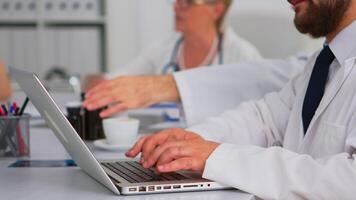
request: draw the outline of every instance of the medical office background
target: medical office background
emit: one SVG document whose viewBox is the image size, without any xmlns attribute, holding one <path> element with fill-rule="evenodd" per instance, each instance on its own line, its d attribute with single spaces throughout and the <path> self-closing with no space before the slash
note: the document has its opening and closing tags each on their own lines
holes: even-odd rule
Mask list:
<svg viewBox="0 0 356 200">
<path fill-rule="evenodd" d="M 43 78 L 53 69 L 62 69 L 70 75 L 82 76 L 86 74 L 101 72 L 109 72 L 124 66 L 152 44 L 170 36 L 173 32 L 174 20 L 172 0 L 0 0 L 0 57 L 5 60 L 6 65 L 34 71 Z M 322 39 L 313 40 L 298 33 L 292 22 L 294 13 L 286 0 L 235 0 L 229 14 L 228 22 L 238 34 L 247 39 L 258 48 L 265 58 L 285 58 L 292 55 L 301 55 L 310 53 L 321 47 Z"/>
</svg>

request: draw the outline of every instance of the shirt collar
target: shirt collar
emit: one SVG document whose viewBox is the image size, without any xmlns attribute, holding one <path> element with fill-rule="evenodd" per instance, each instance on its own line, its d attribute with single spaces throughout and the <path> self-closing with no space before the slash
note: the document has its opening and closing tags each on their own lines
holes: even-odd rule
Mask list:
<svg viewBox="0 0 356 200">
<path fill-rule="evenodd" d="M 347 60 L 351 58 L 356 56 L 356 40 L 355 42 L 356 34 L 356 20 L 350 24 L 350 25 L 345 28 L 331 41 L 329 45 L 330 49 L 331 49 L 340 65 L 344 65 Z"/>
</svg>

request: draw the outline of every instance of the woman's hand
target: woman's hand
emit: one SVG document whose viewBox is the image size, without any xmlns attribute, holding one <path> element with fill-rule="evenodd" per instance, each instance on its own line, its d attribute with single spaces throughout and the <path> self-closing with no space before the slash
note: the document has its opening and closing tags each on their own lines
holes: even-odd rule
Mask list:
<svg viewBox="0 0 356 200">
<path fill-rule="evenodd" d="M 169 75 L 163 75 L 161 76 L 143 76 L 121 77 L 111 80 L 107 80 L 90 90 L 86 95 L 86 99 L 83 105 L 89 110 L 95 110 L 107 106 L 109 107 L 101 112 L 100 116 L 104 118 L 108 117 L 126 110 L 145 107 L 164 101 L 179 101 L 179 95 L 173 76 Z"/>
</svg>

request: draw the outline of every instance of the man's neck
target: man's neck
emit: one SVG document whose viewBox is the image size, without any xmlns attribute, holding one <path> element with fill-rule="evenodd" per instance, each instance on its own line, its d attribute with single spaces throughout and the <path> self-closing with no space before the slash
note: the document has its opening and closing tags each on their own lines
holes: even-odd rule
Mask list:
<svg viewBox="0 0 356 200">
<path fill-rule="evenodd" d="M 356 19 L 356 5 L 355 1 L 353 1 L 350 6 L 350 7 L 346 13 L 344 18 L 336 29 L 336 30 L 330 33 L 326 36 L 326 42 L 329 43 L 345 28 L 355 21 Z"/>
</svg>

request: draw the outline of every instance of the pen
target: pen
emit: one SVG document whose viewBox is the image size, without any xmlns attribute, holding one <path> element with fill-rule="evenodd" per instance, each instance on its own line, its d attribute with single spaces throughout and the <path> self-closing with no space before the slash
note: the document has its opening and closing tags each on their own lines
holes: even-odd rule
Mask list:
<svg viewBox="0 0 356 200">
<path fill-rule="evenodd" d="M 17 104 L 15 101 L 13 104 L 13 114 L 16 115 L 17 115 L 18 107 L 17 108 Z"/>
<path fill-rule="evenodd" d="M 0 116 L 5 116 L 5 114 L 2 108 L 0 106 Z"/>
<path fill-rule="evenodd" d="M 4 105 L 7 105 L 8 111 L 10 114 L 11 102 L 10 101 L 6 101 L 8 102 Z"/>
<path fill-rule="evenodd" d="M 22 116 L 27 105 L 29 101 L 29 99 L 27 96 L 20 110 L 18 115 L 21 116 Z"/>
<path fill-rule="evenodd" d="M 6 106 L 7 105 L 2 104 L 4 105 L 1 105 L 1 106 L 3 110 L 5 115 L 9 114 L 8 113 Z"/>
<path fill-rule="evenodd" d="M 14 113 L 14 107 L 11 105 L 9 109 L 9 115 L 13 115 Z"/>
</svg>

